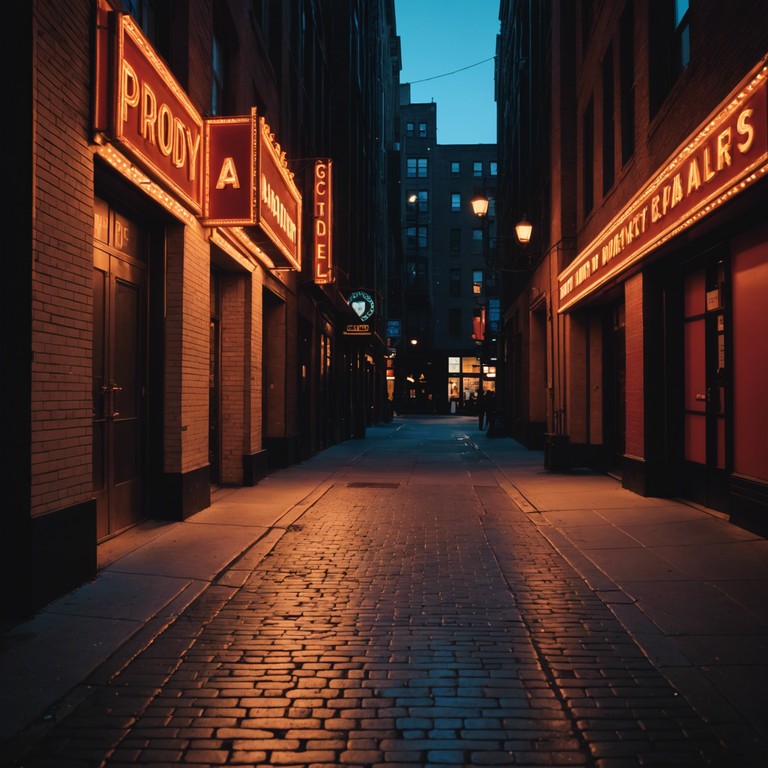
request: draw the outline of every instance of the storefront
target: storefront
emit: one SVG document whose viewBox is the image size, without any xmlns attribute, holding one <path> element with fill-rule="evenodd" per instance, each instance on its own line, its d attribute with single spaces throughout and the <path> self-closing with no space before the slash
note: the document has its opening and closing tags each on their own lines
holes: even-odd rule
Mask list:
<svg viewBox="0 0 768 768">
<path fill-rule="evenodd" d="M 768 405 L 761 393 L 768 376 L 768 364 L 762 352 L 768 332 L 768 227 L 764 222 L 768 203 L 768 137 L 766 88 L 768 68 L 762 61 L 679 147 L 615 217 L 558 277 L 558 314 L 565 322 L 571 359 L 583 349 L 582 375 L 572 374 L 569 401 L 571 444 L 600 445 L 606 466 L 618 455 L 624 486 L 643 494 L 681 497 L 725 513 L 747 525 L 764 525 L 768 515 Z M 602 351 L 598 357 L 590 353 L 597 345 Z"/>
</svg>

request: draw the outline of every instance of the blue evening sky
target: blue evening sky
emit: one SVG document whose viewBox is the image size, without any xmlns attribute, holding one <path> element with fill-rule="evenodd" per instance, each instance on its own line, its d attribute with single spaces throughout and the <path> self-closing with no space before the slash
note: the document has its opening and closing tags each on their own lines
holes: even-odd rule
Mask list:
<svg viewBox="0 0 768 768">
<path fill-rule="evenodd" d="M 496 104 L 494 100 L 494 61 L 496 38 L 499 29 L 499 0 L 395 0 L 396 28 L 401 40 L 402 62 L 401 83 L 411 83 L 411 103 L 437 102 L 437 140 L 439 144 L 496 143 Z"/>
</svg>

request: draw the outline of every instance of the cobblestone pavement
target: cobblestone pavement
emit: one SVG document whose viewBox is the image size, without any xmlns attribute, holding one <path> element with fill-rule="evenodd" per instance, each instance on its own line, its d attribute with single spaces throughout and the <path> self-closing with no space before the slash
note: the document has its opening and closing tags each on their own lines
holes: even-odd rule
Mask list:
<svg viewBox="0 0 768 768">
<path fill-rule="evenodd" d="M 715 735 L 647 659 L 613 615 L 496 483 L 481 453 L 462 434 L 435 433 L 435 440 L 404 428 L 362 462 L 387 480 L 364 480 L 360 467 L 337 480 L 289 529 L 267 556 L 254 561 L 245 583 L 238 584 L 225 573 L 156 640 L 109 675 L 96 675 L 69 698 L 67 716 L 30 739 L 29 750 L 12 763 L 26 768 L 141 765 L 356 766 L 722 766 L 741 768 L 747 759 L 727 754 Z"/>
</svg>

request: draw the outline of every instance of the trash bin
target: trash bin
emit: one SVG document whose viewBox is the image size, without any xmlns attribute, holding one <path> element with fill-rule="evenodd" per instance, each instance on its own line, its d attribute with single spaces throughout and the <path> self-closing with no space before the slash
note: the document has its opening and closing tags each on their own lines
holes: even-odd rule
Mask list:
<svg viewBox="0 0 768 768">
<path fill-rule="evenodd" d="M 565 471 L 570 469 L 569 435 L 550 433 L 545 433 L 544 460 L 545 469 L 553 471 Z"/>
</svg>

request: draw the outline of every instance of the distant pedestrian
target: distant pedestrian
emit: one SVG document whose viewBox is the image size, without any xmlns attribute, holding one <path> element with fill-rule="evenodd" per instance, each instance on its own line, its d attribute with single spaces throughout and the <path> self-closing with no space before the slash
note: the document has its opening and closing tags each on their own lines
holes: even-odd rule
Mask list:
<svg viewBox="0 0 768 768">
<path fill-rule="evenodd" d="M 480 393 L 477 400 L 478 422 L 479 430 L 483 430 L 486 423 L 487 406 L 489 391 L 485 390 Z"/>
</svg>

